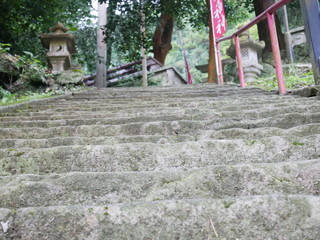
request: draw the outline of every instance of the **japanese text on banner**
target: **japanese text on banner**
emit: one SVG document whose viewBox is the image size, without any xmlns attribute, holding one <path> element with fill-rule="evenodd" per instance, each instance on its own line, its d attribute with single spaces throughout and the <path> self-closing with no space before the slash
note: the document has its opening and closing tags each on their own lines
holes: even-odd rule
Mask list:
<svg viewBox="0 0 320 240">
<path fill-rule="evenodd" d="M 223 0 L 211 0 L 212 7 L 211 8 L 212 13 L 211 14 L 213 21 L 212 21 L 214 25 L 213 27 L 214 29 L 215 38 L 218 39 L 226 32 L 226 20 L 223 2 Z"/>
</svg>

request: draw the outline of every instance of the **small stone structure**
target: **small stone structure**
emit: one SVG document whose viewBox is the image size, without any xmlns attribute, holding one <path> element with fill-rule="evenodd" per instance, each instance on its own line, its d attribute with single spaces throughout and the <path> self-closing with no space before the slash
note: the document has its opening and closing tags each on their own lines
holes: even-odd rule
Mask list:
<svg viewBox="0 0 320 240">
<path fill-rule="evenodd" d="M 265 47 L 265 43 L 264 41 L 260 41 L 260 42 L 254 39 L 252 35 L 250 35 L 248 31 L 246 31 L 239 36 L 240 40 L 241 54 L 244 73 L 245 81 L 248 82 L 252 82 L 257 79 L 263 69 L 263 66 L 259 64 L 258 59 L 258 55 Z M 235 46 L 233 40 L 232 41 L 231 45 L 227 51 L 227 55 L 231 57 L 231 58 L 235 58 L 236 53 L 235 48 Z"/>
<path fill-rule="evenodd" d="M 290 30 L 290 32 L 292 40 L 292 47 L 306 43 L 307 43 L 307 42 L 304 26 L 296 28 Z"/>
<path fill-rule="evenodd" d="M 161 68 L 151 71 L 149 77 L 148 75 L 148 80 L 156 83 L 161 86 L 179 86 L 186 85 L 187 83 L 185 79 L 183 77 L 175 68 L 171 66 L 169 66 Z"/>
<path fill-rule="evenodd" d="M 52 33 L 46 34 L 42 34 L 40 38 L 41 38 L 41 42 L 43 46 L 49 50 L 46 55 L 49 66 L 53 74 L 57 74 L 61 73 L 66 70 L 71 69 L 71 54 L 76 53 L 75 43 L 73 35 L 66 33 L 69 30 L 63 24 L 58 22 L 53 28 L 49 28 Z"/>
<path fill-rule="evenodd" d="M 183 77 L 174 67 L 170 66 L 165 67 L 159 62 L 155 59 L 151 57 L 148 57 L 147 60 L 148 82 L 151 83 L 158 85 L 163 86 L 175 86 L 184 85 L 187 83 Z M 141 65 L 143 61 L 139 60 L 115 67 L 109 69 L 107 73 L 107 87 L 112 87 L 121 84 L 129 79 L 137 79 L 135 80 L 141 79 Z"/>
</svg>

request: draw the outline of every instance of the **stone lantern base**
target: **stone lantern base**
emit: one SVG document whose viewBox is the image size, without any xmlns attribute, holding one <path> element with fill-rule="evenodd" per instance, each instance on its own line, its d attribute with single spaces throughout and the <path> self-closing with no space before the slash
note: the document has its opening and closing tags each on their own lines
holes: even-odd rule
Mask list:
<svg viewBox="0 0 320 240">
<path fill-rule="evenodd" d="M 253 82 L 260 76 L 262 69 L 263 71 L 263 66 L 259 64 L 255 63 L 257 64 L 253 64 L 245 65 L 243 66 L 244 74 L 244 75 L 246 82 Z"/>
<path fill-rule="evenodd" d="M 54 74 L 58 74 L 62 72 L 66 69 L 70 68 L 70 64 L 69 64 L 66 63 L 68 62 L 70 63 L 70 59 L 69 56 L 51 56 L 46 60 L 48 60 L 51 71 Z"/>
</svg>

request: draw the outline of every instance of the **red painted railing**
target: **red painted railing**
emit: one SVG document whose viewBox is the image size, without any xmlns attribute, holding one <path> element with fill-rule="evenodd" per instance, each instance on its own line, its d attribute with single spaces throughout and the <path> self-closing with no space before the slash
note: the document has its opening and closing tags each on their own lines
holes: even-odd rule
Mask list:
<svg viewBox="0 0 320 240">
<path fill-rule="evenodd" d="M 276 70 L 278 81 L 278 88 L 280 94 L 286 94 L 286 90 L 285 88 L 283 71 L 282 66 L 282 62 L 280 53 L 279 44 L 276 28 L 274 14 L 278 9 L 291 2 L 293 0 L 281 0 L 276 3 L 270 7 L 258 16 L 248 24 L 244 26 L 234 33 L 232 35 L 218 39 L 217 38 L 216 44 L 216 48 L 218 52 L 218 57 L 219 69 L 223 70 L 222 69 L 221 57 L 219 49 L 220 49 L 219 43 L 226 40 L 234 39 L 238 69 L 239 78 L 241 87 L 245 87 L 245 82 L 243 69 L 242 64 L 240 44 L 239 39 L 239 35 L 261 21 L 267 18 L 268 22 L 269 29 L 272 48 Z M 220 71 L 219 84 L 223 84 L 223 78 L 222 71 Z"/>
</svg>

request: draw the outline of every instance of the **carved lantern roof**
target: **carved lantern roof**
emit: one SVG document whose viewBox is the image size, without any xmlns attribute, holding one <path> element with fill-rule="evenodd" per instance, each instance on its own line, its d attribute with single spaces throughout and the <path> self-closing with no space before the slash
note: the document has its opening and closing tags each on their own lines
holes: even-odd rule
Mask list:
<svg viewBox="0 0 320 240">
<path fill-rule="evenodd" d="M 65 41 L 67 45 L 68 50 L 70 54 L 76 53 L 75 43 L 74 38 L 72 34 L 66 33 L 69 29 L 65 27 L 62 23 L 58 22 L 54 27 L 50 28 L 50 31 L 53 33 L 43 34 L 40 36 L 42 45 L 46 48 L 49 49 L 50 49 L 50 42 L 55 41 Z"/>
</svg>

